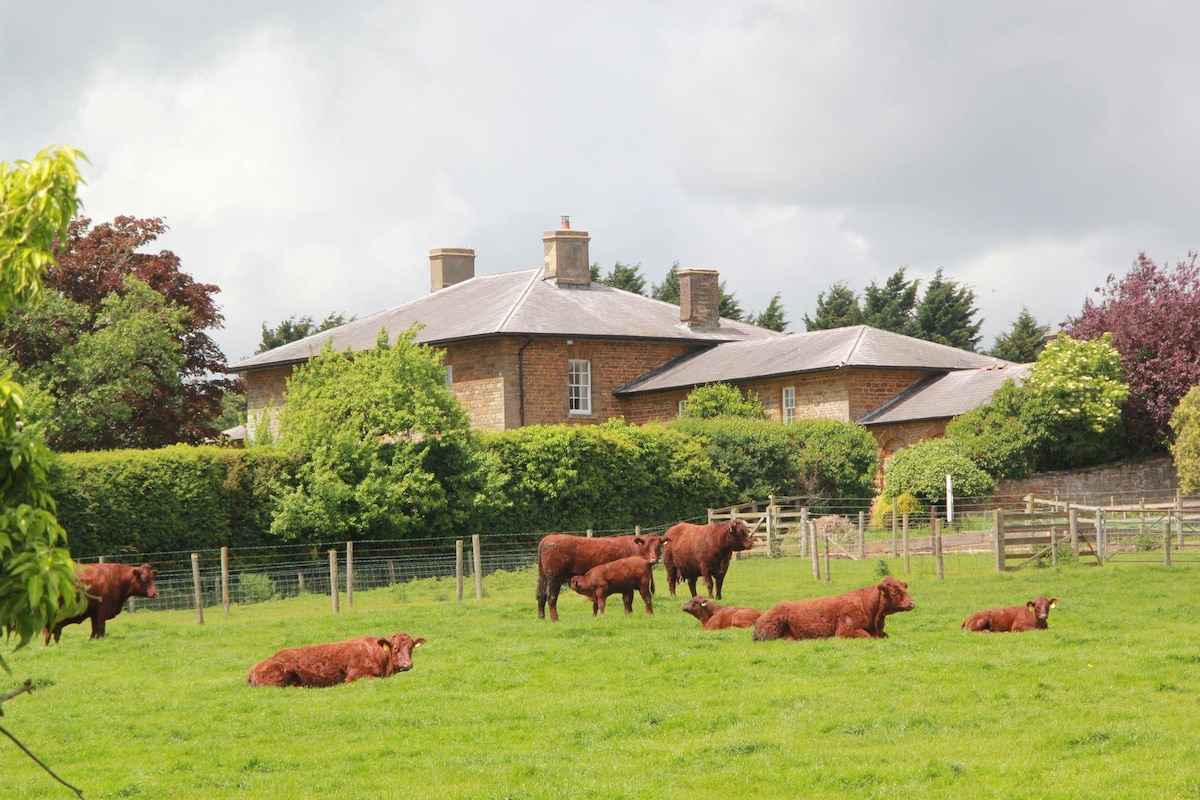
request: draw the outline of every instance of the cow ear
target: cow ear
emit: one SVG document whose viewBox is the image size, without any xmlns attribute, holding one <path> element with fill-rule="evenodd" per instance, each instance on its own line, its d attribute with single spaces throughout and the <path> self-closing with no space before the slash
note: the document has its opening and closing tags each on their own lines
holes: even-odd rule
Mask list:
<svg viewBox="0 0 1200 800">
<path fill-rule="evenodd" d="M 376 640 L 382 649 L 391 649 L 391 642 L 389 639 L 381 638 Z"/>
<path fill-rule="evenodd" d="M 1051 608 L 1055 608 L 1057 604 L 1057 598 L 1052 598 L 1049 604 L 1050 609 Z"/>
<path fill-rule="evenodd" d="M 419 647 L 426 643 L 426 640 L 423 636 L 414 640 L 413 648 Z"/>
<path fill-rule="evenodd" d="M 633 541 L 637 544 L 641 545 L 645 543 L 644 539 L 642 537 L 638 536 L 639 537 L 635 537 Z"/>
<path fill-rule="evenodd" d="M 1027 607 L 1032 610 L 1036 608 L 1036 605 L 1034 601 L 1028 601 L 1026 604 Z"/>
</svg>

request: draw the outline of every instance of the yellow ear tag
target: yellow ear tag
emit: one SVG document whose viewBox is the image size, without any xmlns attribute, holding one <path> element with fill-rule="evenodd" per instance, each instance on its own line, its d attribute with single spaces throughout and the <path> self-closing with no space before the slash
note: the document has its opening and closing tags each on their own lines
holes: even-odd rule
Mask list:
<svg viewBox="0 0 1200 800">
<path fill-rule="evenodd" d="M 1049 605 L 1049 608 L 1056 608 L 1057 604 L 1058 603 L 1054 602 Z"/>
<path fill-rule="evenodd" d="M 380 645 L 382 649 L 390 649 L 391 646 L 389 640 L 381 640 Z"/>
</svg>

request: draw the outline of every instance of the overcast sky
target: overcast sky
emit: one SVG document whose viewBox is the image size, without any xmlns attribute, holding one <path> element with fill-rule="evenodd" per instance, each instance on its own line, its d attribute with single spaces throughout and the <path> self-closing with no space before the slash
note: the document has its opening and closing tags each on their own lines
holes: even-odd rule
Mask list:
<svg viewBox="0 0 1200 800">
<path fill-rule="evenodd" d="M 925 282 L 938 270 L 975 290 L 987 349 L 1026 305 L 1040 322 L 1057 326 L 1113 273 L 1124 275 L 1140 250 L 1169 265 L 1200 248 L 1200 47 L 1200 4 L 1108 1 L 1038 3 L 890 2 L 383 2 L 87 0 L 0 0 L 0 161 L 32 157 L 43 146 L 63 142 L 86 152 L 84 213 L 97 223 L 122 215 L 164 218 L 172 230 L 153 249 L 172 249 L 195 280 L 217 285 L 226 327 L 213 335 L 231 362 L 255 352 L 262 330 L 294 315 L 367 314 L 417 299 L 429 291 L 429 249 L 474 247 L 478 275 L 541 265 L 543 236 L 564 215 L 591 235 L 591 257 L 606 273 L 616 261 L 640 265 L 648 284 L 660 281 L 672 264 L 716 270 L 746 311 L 761 311 L 778 291 L 793 332 L 836 280 L 859 292 L 902 267 Z"/>
</svg>

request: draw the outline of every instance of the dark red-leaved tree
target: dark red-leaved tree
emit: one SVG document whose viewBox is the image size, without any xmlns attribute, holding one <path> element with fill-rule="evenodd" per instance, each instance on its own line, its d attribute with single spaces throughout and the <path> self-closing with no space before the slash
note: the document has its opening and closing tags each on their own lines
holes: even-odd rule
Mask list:
<svg viewBox="0 0 1200 800">
<path fill-rule="evenodd" d="M 1139 254 L 1128 273 L 1122 279 L 1110 274 L 1104 287 L 1096 288 L 1100 300 L 1086 299 L 1079 317 L 1069 317 L 1063 325 L 1064 332 L 1076 339 L 1091 340 L 1110 330 L 1113 335 L 1113 344 L 1120 354 L 1130 395 L 1123 410 L 1127 438 L 1136 452 L 1162 452 L 1171 440 L 1170 417 L 1181 398 L 1200 381 L 1200 266 L 1195 252 L 1171 269 L 1159 266 L 1143 252 Z"/>
<path fill-rule="evenodd" d="M 160 218 L 138 219 L 122 215 L 111 222 L 92 226 L 90 218 L 73 219 L 65 241 L 58 248 L 57 263 L 47 271 L 43 285 L 90 309 L 94 318 L 105 295 L 123 292 L 125 276 L 133 275 L 163 296 L 168 302 L 188 311 L 180 339 L 181 351 L 185 358 L 179 402 L 168 402 L 162 397 L 147 400 L 144 408 L 136 409 L 133 418 L 141 429 L 142 447 L 158 447 L 176 443 L 200 443 L 216 434 L 212 422 L 219 416 L 224 392 L 240 389 L 240 381 L 222 376 L 227 365 L 223 354 L 206 331 L 223 327 L 223 317 L 213 299 L 220 287 L 197 282 L 180 270 L 180 259 L 168 249 L 153 253 L 139 251 L 169 229 Z"/>
</svg>

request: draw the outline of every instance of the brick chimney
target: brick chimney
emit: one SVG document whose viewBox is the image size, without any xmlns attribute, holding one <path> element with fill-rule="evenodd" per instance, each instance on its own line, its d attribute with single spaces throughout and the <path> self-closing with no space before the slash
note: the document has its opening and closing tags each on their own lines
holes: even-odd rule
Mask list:
<svg viewBox="0 0 1200 800">
<path fill-rule="evenodd" d="M 685 269 L 678 272 L 680 291 L 680 321 L 691 328 L 719 328 L 719 273 L 715 270 Z"/>
<path fill-rule="evenodd" d="M 448 286 L 473 278 L 475 267 L 475 250 L 467 248 L 442 248 L 429 251 L 430 264 L 431 292 L 435 292 Z"/>
<path fill-rule="evenodd" d="M 570 229 L 569 218 L 563 215 L 560 229 L 544 233 L 543 237 L 545 257 L 545 266 L 543 278 L 554 280 L 557 286 L 590 286 L 591 279 L 588 244 L 591 239 L 586 231 Z"/>
</svg>

